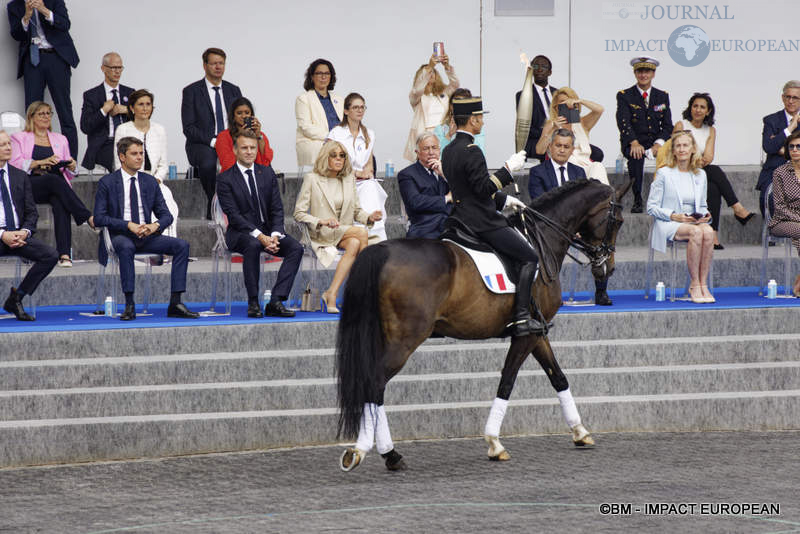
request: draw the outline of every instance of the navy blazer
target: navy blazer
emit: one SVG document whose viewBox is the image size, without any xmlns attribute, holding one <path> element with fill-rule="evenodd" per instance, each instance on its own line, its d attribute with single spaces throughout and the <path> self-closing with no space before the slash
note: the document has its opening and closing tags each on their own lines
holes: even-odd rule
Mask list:
<svg viewBox="0 0 800 534">
<path fill-rule="evenodd" d="M 671 138 L 673 127 L 668 93 L 651 86 L 648 96 L 648 103 L 646 107 L 643 99 L 636 85 L 617 92 L 617 101 L 616 120 L 620 135 L 621 149 L 626 158 L 630 156 L 630 144 L 636 139 L 646 148 L 650 148 L 655 140 L 660 139 L 665 141 Z"/>
<path fill-rule="evenodd" d="M 123 219 L 125 201 L 121 169 L 100 178 L 95 198 L 94 215 L 95 225 L 99 227 L 108 227 L 111 234 L 122 234 L 128 232 L 128 221 Z M 141 198 L 145 219 L 144 223 L 153 223 L 151 213 L 155 214 L 161 229 L 168 227 L 174 220 L 167 207 L 156 178 L 139 170 L 138 175 L 139 193 Z"/>
<path fill-rule="evenodd" d="M 529 186 L 530 197 L 532 200 L 552 189 L 558 187 L 558 180 L 552 161 L 548 160 L 530 169 Z M 567 174 L 568 180 L 573 180 L 581 178 L 586 178 L 585 171 L 580 167 L 571 163 L 567 162 Z"/>
<path fill-rule="evenodd" d="M 783 130 L 788 126 L 785 110 L 783 109 L 775 113 L 768 115 L 763 118 L 762 142 L 762 147 L 767 156 L 760 172 L 757 184 L 756 189 L 760 191 L 765 190 L 772 181 L 774 170 L 787 161 L 785 156 L 778 153 L 784 145 L 787 138 Z"/>
<path fill-rule="evenodd" d="M 541 136 L 544 123 L 549 116 L 549 110 L 545 108 L 539 93 L 534 83 L 533 91 L 538 93 L 534 95 L 534 103 L 532 110 L 529 134 L 525 149 L 529 158 L 535 157 L 535 147 Z M 556 87 L 548 86 L 551 96 L 558 90 Z M 517 107 L 518 107 L 521 94 L 520 90 L 515 96 Z M 544 156 L 542 154 L 537 156 Z"/>
<path fill-rule="evenodd" d="M 27 174 L 23 171 L 9 164 L 7 165 L 11 199 L 19 221 L 19 229 L 26 229 L 32 234 L 35 232 L 38 219 L 38 214 L 30 182 Z"/>
<path fill-rule="evenodd" d="M 187 152 L 191 144 L 200 144 L 210 147 L 211 140 L 216 136 L 216 124 L 214 116 L 213 105 L 207 87 L 205 78 L 186 86 L 183 90 L 181 109 L 181 116 L 183 131 L 186 138 L 186 146 Z M 234 99 L 242 96 L 239 87 L 224 80 L 222 81 L 223 105 L 229 113 L 230 106 Z"/>
<path fill-rule="evenodd" d="M 53 14 L 53 24 L 43 20 L 41 14 L 38 19 L 41 23 L 46 38 L 58 55 L 69 65 L 76 68 L 80 60 L 69 32 L 71 24 L 64 0 L 44 0 L 44 4 Z M 8 15 L 12 37 L 20 43 L 19 47 L 17 79 L 22 77 L 25 58 L 29 55 L 29 50 L 31 42 L 31 25 L 29 24 L 27 31 L 23 29 L 21 22 L 25 12 L 25 0 L 12 0 L 7 7 Z"/>
<path fill-rule="evenodd" d="M 109 136 L 109 117 L 103 115 L 100 111 L 107 99 L 104 83 L 88 90 L 83 93 L 83 102 L 80 119 L 80 129 L 87 137 L 88 145 L 81 165 L 85 168 L 93 168 L 96 162 L 97 153 Z M 120 103 L 127 106 L 129 96 L 133 92 L 132 88 L 119 84 L 118 91 Z M 127 122 L 127 116 L 122 116 L 123 122 Z M 116 148 L 113 155 L 116 157 Z"/>
<path fill-rule="evenodd" d="M 431 175 L 418 160 L 413 164 L 403 169 L 398 175 L 398 183 L 402 199 L 409 217 L 410 225 L 406 238 L 437 238 L 444 229 L 444 223 L 453 205 L 446 203 L 444 196 L 449 192 L 449 186 L 445 180 Z"/>
<path fill-rule="evenodd" d="M 284 212 L 276 175 L 271 167 L 254 164 L 254 177 L 262 213 L 265 219 L 265 224 L 260 227 L 248 187 L 245 183 L 246 178 L 239 169 L 238 165 L 235 164 L 230 168 L 216 177 L 216 190 L 219 204 L 228 219 L 228 227 L 226 233 L 226 242 L 231 246 L 236 240 L 239 233 L 249 233 L 256 229 L 269 235 L 274 232 L 284 233 Z"/>
</svg>

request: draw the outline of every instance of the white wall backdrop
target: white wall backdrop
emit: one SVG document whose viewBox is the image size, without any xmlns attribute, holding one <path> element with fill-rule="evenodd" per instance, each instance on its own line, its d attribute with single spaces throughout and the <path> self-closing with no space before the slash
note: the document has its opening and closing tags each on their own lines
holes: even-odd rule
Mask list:
<svg viewBox="0 0 800 534">
<path fill-rule="evenodd" d="M 582 96 L 600 103 L 607 109 L 590 138 L 606 152 L 606 164 L 612 166 L 619 149 L 614 113 L 616 92 L 635 83 L 628 61 L 635 55 L 653 55 L 662 61 L 653 85 L 669 91 L 676 121 L 693 91 L 710 91 L 718 107 L 717 161 L 724 164 L 752 164 L 760 161 L 761 117 L 782 107 L 778 93 L 784 81 L 800 77 L 797 66 L 798 51 L 768 51 L 770 39 L 778 41 L 800 38 L 789 22 L 798 19 L 800 3 L 793 0 L 750 1 L 736 0 L 708 4 L 707 15 L 715 8 L 727 19 L 683 18 L 677 4 L 583 0 L 557 0 L 553 17 L 494 17 L 494 0 L 408 0 L 402 4 L 359 0 L 336 4 L 314 0 L 295 2 L 228 0 L 222 11 L 217 3 L 188 0 L 139 0 L 132 9 L 130 2 L 119 0 L 68 0 L 73 38 L 82 61 L 72 77 L 72 96 L 75 119 L 79 119 L 83 91 L 101 82 L 101 54 L 113 49 L 122 54 L 126 69 L 121 80 L 127 85 L 149 88 L 156 96 L 154 120 L 165 125 L 169 133 L 170 155 L 183 171 L 186 165 L 180 119 L 181 88 L 203 76 L 200 54 L 207 46 L 219 46 L 228 52 L 226 79 L 238 84 L 253 101 L 275 152 L 274 167 L 291 173 L 295 168 L 293 99 L 301 92 L 304 70 L 315 57 L 326 57 L 334 63 L 339 81 L 336 90 L 341 95 L 358 90 L 367 100 L 366 124 L 376 131 L 379 168 L 390 158 L 399 169 L 412 113 L 407 97 L 415 69 L 429 58 L 432 42 L 442 40 L 464 87 L 483 93 L 486 108 L 492 112 L 486 123 L 488 163 L 496 167 L 513 151 L 514 93 L 521 88 L 524 76 L 518 53 L 546 54 L 553 62 L 552 85 L 571 85 Z M 698 25 L 711 40 L 752 40 L 762 51 L 736 51 L 712 50 L 705 61 L 694 67 L 683 67 L 670 58 L 665 41 L 681 25 Z M 24 102 L 21 80 L 16 80 L 17 43 L 9 36 L 7 22 L 0 38 L 0 109 L 22 110 Z M 614 50 L 607 41 L 664 40 L 654 51 Z M 642 21 L 638 13 L 647 9 L 649 17 Z M 87 141 L 80 135 L 81 157 Z M 619 15 L 620 9 L 627 9 L 627 19 Z"/>
</svg>

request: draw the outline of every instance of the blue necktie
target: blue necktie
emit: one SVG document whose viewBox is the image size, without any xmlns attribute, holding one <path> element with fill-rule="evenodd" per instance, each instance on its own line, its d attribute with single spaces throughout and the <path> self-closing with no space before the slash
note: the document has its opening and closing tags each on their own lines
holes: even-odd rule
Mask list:
<svg viewBox="0 0 800 534">
<path fill-rule="evenodd" d="M 31 40 L 30 51 L 30 61 L 33 66 L 37 66 L 40 62 L 40 58 L 39 47 L 34 40 L 39 38 L 38 27 L 38 21 L 36 12 L 34 12 L 30 20 L 30 27 Z"/>
<path fill-rule="evenodd" d="M 220 87 L 213 87 L 215 94 L 215 104 L 216 126 L 216 133 L 218 134 L 225 129 L 224 121 L 223 116 L 223 108 L 222 101 L 220 93 Z"/>
<path fill-rule="evenodd" d="M 246 172 L 248 179 L 251 197 L 254 209 L 255 209 L 257 218 L 259 224 L 263 223 L 263 219 L 261 216 L 261 211 L 257 193 L 256 186 L 252 170 L 247 168 Z"/>
<path fill-rule="evenodd" d="M 131 221 L 137 224 L 140 224 L 138 197 L 135 177 L 131 177 L 130 182 L 130 193 L 129 195 L 130 199 Z"/>
<path fill-rule="evenodd" d="M 3 208 L 4 208 L 6 224 L 5 229 L 10 231 L 16 230 L 16 227 L 13 208 L 8 186 L 7 188 L 4 177 L 5 170 L 0 168 L 0 194 L 2 197 Z"/>
<path fill-rule="evenodd" d="M 116 131 L 116 129 L 122 122 L 122 116 L 119 114 L 113 115 L 112 119 L 114 131 Z M 117 89 L 112 89 L 112 93 L 113 97 L 112 99 L 115 104 L 120 104 L 120 99 L 119 101 Z"/>
</svg>

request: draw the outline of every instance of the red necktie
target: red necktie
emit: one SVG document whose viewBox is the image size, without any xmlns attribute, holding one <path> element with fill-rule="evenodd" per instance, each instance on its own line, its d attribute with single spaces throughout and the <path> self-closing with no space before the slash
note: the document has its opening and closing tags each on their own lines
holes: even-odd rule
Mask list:
<svg viewBox="0 0 800 534">
<path fill-rule="evenodd" d="M 648 104 L 647 97 L 648 99 L 648 95 L 647 91 L 645 91 L 642 93 L 642 97 L 646 105 Z"/>
</svg>

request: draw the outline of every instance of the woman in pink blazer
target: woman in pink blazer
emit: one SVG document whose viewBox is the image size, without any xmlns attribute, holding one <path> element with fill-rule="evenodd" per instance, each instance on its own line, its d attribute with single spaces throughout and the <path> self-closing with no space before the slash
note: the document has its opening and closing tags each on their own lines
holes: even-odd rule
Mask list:
<svg viewBox="0 0 800 534">
<path fill-rule="evenodd" d="M 70 155 L 68 142 L 65 136 L 51 131 L 52 109 L 46 102 L 36 101 L 28 107 L 27 112 L 25 130 L 12 135 L 12 156 L 10 164 L 27 172 L 29 176 L 35 201 L 39 203 L 47 203 L 52 206 L 57 250 L 59 254 L 59 265 L 63 267 L 71 267 L 71 233 L 70 214 L 78 226 L 87 221 L 94 229 L 92 214 L 72 189 L 71 183 L 77 163 Z"/>
</svg>

